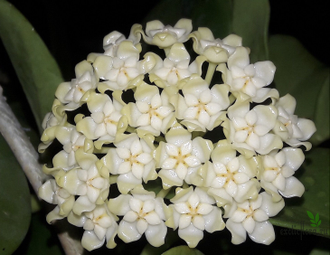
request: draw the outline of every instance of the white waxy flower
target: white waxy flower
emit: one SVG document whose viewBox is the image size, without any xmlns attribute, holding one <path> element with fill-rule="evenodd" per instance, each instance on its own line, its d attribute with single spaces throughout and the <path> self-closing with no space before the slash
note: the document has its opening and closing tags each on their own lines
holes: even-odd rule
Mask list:
<svg viewBox="0 0 330 255">
<path fill-rule="evenodd" d="M 178 229 L 178 233 L 181 238 L 186 241 L 189 247 L 192 248 L 196 247 L 199 242 L 203 237 L 203 231 L 205 230 L 210 233 L 224 229 L 225 225 L 222 219 L 222 213 L 219 207 L 212 205 L 215 203 L 214 199 L 207 195 L 205 191 L 197 187 L 194 189 L 191 187 L 187 189 L 176 188 L 176 196 L 171 199 L 172 204 L 168 207 L 172 208 L 173 213 L 170 219 L 165 223 L 170 227 L 174 229 Z"/>
<path fill-rule="evenodd" d="M 258 194 L 258 187 L 255 182 L 250 179 L 255 178 L 255 171 L 256 167 L 252 159 L 247 159 L 241 155 L 237 157 L 236 152 L 226 140 L 221 140 L 211 154 L 212 163 L 209 163 L 204 178 L 204 186 L 208 188 L 208 194 L 212 195 L 216 200 L 218 206 L 222 206 L 227 203 L 231 203 L 233 197 L 237 202 L 241 202 Z"/>
<path fill-rule="evenodd" d="M 136 24 L 132 26 L 130 35 L 126 40 L 126 38 L 123 34 L 117 31 L 114 31 L 105 36 L 103 40 L 104 55 L 108 56 L 113 57 L 117 56 L 117 53 L 119 45 L 124 41 L 131 41 L 136 47 L 140 48 L 139 43 L 141 35 L 140 37 L 135 31 L 140 29 L 141 25 L 137 24 Z"/>
<path fill-rule="evenodd" d="M 103 42 L 104 55 L 111 56 L 109 57 L 114 57 L 116 54 L 117 48 L 120 43 L 125 40 L 126 40 L 126 37 L 121 33 L 117 31 L 113 31 L 104 37 Z"/>
<path fill-rule="evenodd" d="M 133 126 L 138 128 L 138 130 L 143 130 L 144 132 L 153 134 L 154 136 L 158 136 L 161 132 L 165 133 L 168 128 L 176 121 L 174 117 L 174 109 L 172 105 L 168 101 L 168 95 L 164 90 L 160 95 L 159 90 L 156 86 L 148 85 L 144 83 L 139 85 L 136 91 L 134 96 L 136 100 L 136 103 L 129 103 L 123 112 L 125 113 L 129 120 L 129 125 Z"/>
<path fill-rule="evenodd" d="M 114 239 L 117 233 L 118 225 L 116 221 L 117 217 L 112 214 L 105 205 L 101 205 L 103 206 L 98 206 L 90 212 L 86 212 L 79 216 L 73 213 L 68 216 L 68 221 L 72 224 L 79 227 L 83 227 L 85 231 L 81 240 L 83 247 L 89 251 L 99 248 L 107 241 L 107 248 L 113 248 L 117 245 L 115 244 Z"/>
<path fill-rule="evenodd" d="M 76 79 L 74 79 L 70 82 L 65 82 L 60 84 L 55 92 L 55 96 L 65 105 L 65 109 L 70 110 L 74 110 L 81 106 L 82 103 L 81 100 L 85 93 L 90 90 L 95 89 L 98 79 L 99 78 L 94 75 L 93 68 L 90 63 L 85 60 L 76 65 L 75 71 L 76 75 Z"/>
<path fill-rule="evenodd" d="M 249 53 L 247 49 L 243 47 L 237 47 L 235 51 L 229 58 L 227 63 L 228 69 L 225 64 L 220 65 L 217 69 L 223 73 L 223 79 L 226 84 L 230 85 L 231 91 L 238 97 L 242 98 L 243 100 L 247 99 L 251 99 L 255 102 L 261 102 L 270 97 L 278 98 L 278 94 L 277 90 L 263 87 L 269 85 L 273 81 L 276 68 L 274 64 L 270 61 L 264 61 L 258 62 L 254 64 L 250 64 Z"/>
<path fill-rule="evenodd" d="M 54 204 L 56 204 L 56 207 L 50 212 L 48 214 L 46 218 L 47 222 L 50 223 L 56 220 L 63 219 L 63 218 L 68 216 L 68 215 L 71 211 L 74 204 L 75 199 L 73 195 L 71 194 L 66 190 L 62 188 L 57 185 L 54 179 L 49 179 L 51 180 L 47 180 L 39 189 L 38 192 L 38 196 L 49 203 Z"/>
<path fill-rule="evenodd" d="M 114 90 L 125 90 L 133 86 L 130 85 L 136 77 L 137 78 L 141 73 L 138 65 L 139 61 L 139 54 L 141 50 L 138 46 L 133 44 L 133 42 L 127 40 L 121 42 L 117 47 L 116 55 L 112 57 L 104 55 L 97 57 L 93 65 L 95 69 L 95 71 L 103 81 L 98 84 L 98 88 L 102 91 L 109 89 Z"/>
<path fill-rule="evenodd" d="M 258 105 L 250 110 L 250 106 L 247 101 L 241 102 L 238 101 L 228 109 L 228 113 L 229 119 L 222 124 L 224 127 L 224 132 L 226 136 L 233 144 L 234 148 L 238 150 L 241 153 L 249 157 L 255 154 L 256 152 L 262 155 L 267 154 L 274 149 L 280 149 L 283 145 L 282 141 L 279 136 L 278 136 L 269 132 L 275 127 L 277 115 L 277 109 L 273 106 Z"/>
<path fill-rule="evenodd" d="M 94 209 L 97 204 L 102 204 L 107 197 L 108 196 L 110 184 L 109 183 L 109 172 L 102 169 L 102 165 L 99 163 L 97 157 L 93 154 L 85 153 L 82 149 L 78 149 L 76 153 L 76 158 L 78 166 L 67 171 L 62 171 L 64 170 L 57 171 L 55 178 L 58 185 L 63 188 L 71 194 L 79 196 L 75 202 L 72 211 L 78 215 L 85 211 L 90 211 Z"/>
<path fill-rule="evenodd" d="M 274 200 L 276 201 L 281 199 L 277 192 L 286 197 L 302 196 L 305 190 L 303 184 L 295 177 L 293 175 L 299 168 L 302 164 L 305 158 L 305 157 L 301 149 L 297 148 L 287 147 L 276 153 L 275 152 L 268 155 L 263 156 L 263 162 L 264 170 L 261 177 L 261 184 L 264 189 L 268 192 L 272 194 Z"/>
<path fill-rule="evenodd" d="M 305 146 L 308 151 L 311 147 L 311 143 L 306 141 L 315 133 L 316 129 L 314 122 L 308 119 L 300 118 L 296 115 L 294 115 L 295 110 L 296 106 L 296 102 L 295 98 L 288 94 L 279 99 L 276 105 L 278 112 L 278 122 L 275 128 L 274 127 L 274 132 L 282 138 L 284 142 L 285 142 L 291 146 L 296 147 L 301 145 Z"/>
<path fill-rule="evenodd" d="M 67 116 L 64 110 L 63 109 L 63 104 L 57 99 L 55 99 L 52 106 L 52 111 L 46 114 L 46 115 L 43 120 L 42 125 L 43 130 L 44 128 L 41 138 L 41 142 L 38 147 L 38 152 L 42 153 L 53 143 L 57 129 L 60 126 L 70 126 L 72 125 L 67 122 Z"/>
<path fill-rule="evenodd" d="M 227 61 L 229 55 L 233 54 L 237 46 L 242 46 L 242 38 L 238 36 L 233 34 L 228 36 L 222 40 L 218 38 L 215 39 L 212 32 L 209 28 L 203 27 L 199 27 L 198 30 L 190 34 L 190 36 L 194 41 L 193 47 L 195 52 L 199 54 L 204 56 L 208 61 L 216 64 L 223 63 Z"/>
<path fill-rule="evenodd" d="M 190 65 L 190 56 L 186 49 L 184 45 L 180 43 L 175 43 L 170 49 L 169 53 L 163 62 L 161 67 L 153 70 L 149 77 L 151 82 L 155 82 L 158 86 L 162 87 L 171 86 L 176 86 L 179 81 L 190 76 L 194 72 L 198 71 L 194 69 L 195 65 Z"/>
<path fill-rule="evenodd" d="M 92 141 L 87 139 L 84 135 L 78 132 L 74 126 L 64 127 L 66 126 L 62 126 L 57 128 L 56 133 L 56 137 L 59 142 L 63 145 L 63 150 L 56 154 L 53 159 L 53 167 L 60 167 L 65 170 L 77 165 L 75 154 L 76 151 L 81 148 L 88 151 L 93 151 L 93 145 Z"/>
<path fill-rule="evenodd" d="M 126 243 L 132 242 L 140 239 L 144 233 L 148 242 L 155 247 L 158 247 L 164 244 L 164 240 L 167 232 L 167 228 L 165 224 L 165 217 L 164 208 L 166 206 L 162 198 L 156 198 L 154 193 L 144 190 L 142 186 L 138 186 L 131 191 L 132 195 L 120 195 L 116 198 L 109 200 L 108 207 L 110 211 L 117 215 L 123 216 L 123 219 L 120 221 L 118 231 L 118 236 Z"/>
<path fill-rule="evenodd" d="M 77 175 L 81 183 L 79 187 L 79 191 L 80 197 L 76 201 L 73 210 L 76 214 L 80 214 L 84 211 L 89 210 L 96 204 L 100 204 L 105 200 L 108 195 L 110 186 L 108 172 L 100 173 L 95 163 L 87 169 L 82 169 L 77 171 Z"/>
<path fill-rule="evenodd" d="M 60 123 L 56 116 L 52 112 L 48 112 L 45 116 L 42 123 L 42 127 L 45 131 L 48 128 L 56 126 Z"/>
<path fill-rule="evenodd" d="M 242 203 L 234 203 L 226 208 L 224 209 L 231 211 L 226 213 L 229 218 L 226 222 L 226 228 L 231 232 L 232 236 L 232 244 L 240 244 L 246 240 L 246 232 L 254 242 L 261 243 L 269 245 L 271 243 L 275 240 L 275 235 L 274 230 L 272 224 L 267 220 L 271 216 L 275 216 L 284 206 L 284 201 L 283 199 L 276 203 L 272 202 L 272 197 L 263 191 L 256 199 L 252 200 L 247 200 Z"/>
<path fill-rule="evenodd" d="M 112 175 L 118 175 L 117 183 L 119 191 L 124 194 L 126 194 L 132 189 L 143 182 L 147 183 L 149 180 L 153 180 L 157 178 L 157 174 L 155 170 L 155 161 L 152 155 L 154 150 L 153 146 L 149 144 L 144 140 L 140 138 L 135 134 L 130 134 L 122 137 L 120 141 L 113 143 L 117 148 L 111 148 L 108 152 L 106 156 L 102 158 L 103 163 L 104 165 Z"/>
<path fill-rule="evenodd" d="M 82 119 L 78 121 L 76 126 L 78 131 L 82 133 L 89 139 L 98 139 L 105 142 L 113 142 L 117 132 L 117 126 L 118 122 L 122 115 L 120 112 L 122 106 L 115 99 L 111 100 L 109 96 L 105 94 L 100 94 L 92 93 L 88 99 L 87 104 L 88 108 L 91 113 L 91 115 Z"/>
<path fill-rule="evenodd" d="M 192 75 L 187 83 L 182 87 L 183 96 L 177 93 L 177 99 L 174 103 L 176 110 L 176 117 L 182 120 L 181 124 L 185 125 L 189 131 L 201 131 L 212 130 L 222 122 L 222 118 L 225 114 L 224 110 L 230 105 L 228 94 L 230 88 L 225 84 L 215 85 L 210 89 L 208 83 L 199 76 L 197 75 Z"/>
<path fill-rule="evenodd" d="M 165 48 L 169 47 L 178 42 L 182 43 L 188 40 L 188 36 L 192 29 L 192 24 L 191 20 L 187 19 L 180 19 L 175 25 L 174 27 L 167 25 L 165 26 L 161 21 L 157 20 L 151 21 L 146 24 L 146 30 L 145 34 L 141 30 L 144 41 L 149 44 L 156 45 L 161 48 Z"/>
<path fill-rule="evenodd" d="M 194 181 L 193 177 L 201 166 L 209 159 L 213 146 L 211 141 L 198 137 L 192 140 L 191 139 L 191 133 L 189 132 L 181 126 L 177 126 L 168 131 L 165 136 L 167 143 L 161 142 L 156 150 L 156 159 L 158 165 L 161 169 L 158 174 L 161 178 L 163 183 L 163 188 L 166 189 L 172 186 L 181 186 L 185 180 L 188 183 L 193 183 Z"/>
</svg>

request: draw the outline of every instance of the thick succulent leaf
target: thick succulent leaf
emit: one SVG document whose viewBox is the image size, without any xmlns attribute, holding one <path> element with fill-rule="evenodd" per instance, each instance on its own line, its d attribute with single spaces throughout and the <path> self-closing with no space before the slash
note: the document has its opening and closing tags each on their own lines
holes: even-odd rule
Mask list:
<svg viewBox="0 0 330 255">
<path fill-rule="evenodd" d="M 233 0 L 233 20 L 232 29 L 231 33 L 235 33 L 243 38 L 243 46 L 251 48 L 251 53 L 250 57 L 252 62 L 268 60 L 268 51 L 267 47 L 268 33 L 268 26 L 270 13 L 270 9 L 268 0 L 254 0 L 252 5 L 250 1 L 240 0 Z"/>
<path fill-rule="evenodd" d="M 304 184 L 306 190 L 302 197 L 303 198 L 295 198 L 285 199 L 286 205 L 284 209 L 275 217 L 270 220 L 275 225 L 280 226 L 294 230 L 316 234 L 330 238 L 330 223 L 329 218 L 330 214 L 329 207 L 329 162 L 330 150 L 322 148 L 314 148 L 306 154 L 306 159 L 301 169 L 297 171 L 295 176 Z M 311 226 L 310 218 L 307 211 L 311 212 L 315 218 L 318 213 L 319 217 L 319 221 L 321 221 L 320 225 L 316 227 Z"/>
<path fill-rule="evenodd" d="M 312 56 L 303 46 L 299 41 L 292 37 L 280 35 L 270 36 L 269 46 L 270 58 L 273 61 L 277 68 L 275 76 L 275 84 L 282 96 L 289 93 L 296 98 L 297 102 L 296 114 L 300 117 L 312 119 L 315 123 L 317 128 L 317 132 L 313 136 L 311 140 L 314 144 L 318 144 L 328 139 L 329 139 L 329 80 L 330 72 L 329 67 L 327 67 Z"/>
<path fill-rule="evenodd" d="M 56 89 L 59 83 L 63 81 L 60 70 L 55 61 L 42 40 L 33 27 L 17 9 L 10 3 L 4 0 L 0 0 L 0 37 L 7 51 L 27 97 L 37 123 L 39 127 L 45 114 L 50 111 Z"/>
<path fill-rule="evenodd" d="M 1 255 L 10 254 L 19 246 L 27 232 L 30 223 L 31 211 L 30 194 L 28 184 L 24 174 L 9 147 L 3 137 L 0 135 L 0 197 L 0 251 Z"/>
<path fill-rule="evenodd" d="M 149 21 L 155 19 L 159 19 L 165 24 L 175 25 L 176 21 L 183 17 L 189 18 L 193 20 L 194 29 L 201 27 L 206 27 L 210 28 L 216 38 L 222 38 L 232 33 L 236 34 L 243 37 L 243 45 L 247 47 L 251 48 L 251 60 L 254 62 L 258 60 L 267 60 L 267 31 L 270 13 L 268 0 L 255 0 L 252 5 L 249 1 L 239 0 L 226 1 L 218 0 L 213 1 L 193 0 L 168 0 L 166 1 L 161 1 L 150 13 L 144 20 Z"/>
<path fill-rule="evenodd" d="M 172 248 L 169 250 L 161 254 L 164 255 L 203 255 L 203 253 L 196 249 L 192 249 L 187 246 L 179 246 Z"/>
</svg>

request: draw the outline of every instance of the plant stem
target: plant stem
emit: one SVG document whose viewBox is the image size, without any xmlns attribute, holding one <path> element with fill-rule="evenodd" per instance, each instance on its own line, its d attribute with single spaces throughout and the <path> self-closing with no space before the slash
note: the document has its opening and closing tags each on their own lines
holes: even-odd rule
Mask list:
<svg viewBox="0 0 330 255">
<path fill-rule="evenodd" d="M 209 63 L 209 64 L 205 79 L 206 82 L 210 85 L 210 84 L 212 80 L 215 69 L 217 65 L 217 64 L 210 62 Z"/>
<path fill-rule="evenodd" d="M 167 188 L 169 189 L 162 189 L 158 192 L 157 197 L 165 198 L 165 197 L 171 190 L 171 188 Z"/>
<path fill-rule="evenodd" d="M 118 175 L 112 175 L 108 178 L 110 179 L 110 184 L 113 184 L 117 183 Z"/>
<path fill-rule="evenodd" d="M 36 194 L 38 194 L 38 190 L 39 188 L 47 178 L 47 175 L 42 172 L 42 167 L 38 160 L 38 154 L 28 138 L 19 122 L 9 106 L 6 101 L 5 97 L 3 95 L 3 90 L 0 85 L 0 131 L 2 135 L 8 144 L 16 158 L 21 166 L 31 185 Z M 64 250 L 67 255 L 78 255 L 83 253 L 83 249 L 81 245 L 80 241 L 72 239 L 66 229 L 60 229 L 58 236 Z"/>
<path fill-rule="evenodd" d="M 38 161 L 38 154 L 34 148 L 14 114 L 11 109 L 7 103 L 5 98 L 2 94 L 3 90 L 0 85 L 0 129 L 1 133 L 13 152 L 13 153 L 20 164 L 22 168 L 34 190 L 37 195 L 38 193 L 38 189 L 43 183 L 47 177 L 42 171 L 41 166 Z"/>
</svg>

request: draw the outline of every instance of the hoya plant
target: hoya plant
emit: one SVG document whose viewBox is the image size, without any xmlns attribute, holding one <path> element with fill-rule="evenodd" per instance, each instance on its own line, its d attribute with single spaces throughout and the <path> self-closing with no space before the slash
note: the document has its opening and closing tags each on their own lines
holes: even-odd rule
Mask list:
<svg viewBox="0 0 330 255">
<path fill-rule="evenodd" d="M 247 12 L 269 11 L 268 1 L 258 1 L 258 7 L 252 7 L 242 1 L 234 1 L 231 17 L 223 25 L 232 28 L 227 35 L 220 37 L 216 34 L 221 23 L 200 22 L 193 7 L 188 18 L 167 19 L 158 11 L 169 4 L 173 7 L 176 3 L 165 2 L 156 7 L 144 24 L 134 23 L 128 32 L 111 31 L 103 37 L 103 52 L 91 52 L 74 67 L 75 76 L 67 81 L 63 80 L 59 68 L 40 38 L 20 13 L 8 1 L 0 1 L 0 34 L 22 84 L 40 135 L 40 140 L 36 149 L 30 142 L 3 95 L 1 95 L 1 132 L 25 173 L 34 197 L 32 209 L 42 211 L 43 221 L 59 227 L 57 234 L 65 254 L 101 253 L 168 254 L 208 254 L 218 249 L 207 247 L 215 240 L 224 252 L 231 250 L 227 246 L 243 246 L 247 242 L 263 247 L 272 247 L 280 236 L 287 238 L 298 233 L 329 238 L 329 169 L 323 166 L 329 153 L 324 144 L 329 138 L 328 100 L 329 96 L 328 72 L 306 53 L 307 63 L 301 60 L 303 49 L 295 40 L 278 36 L 267 42 L 255 38 L 266 36 L 265 28 L 257 25 L 247 30 L 241 14 Z M 29 189 L 11 153 L 2 139 L 5 153 L 1 154 L 1 199 L 2 213 L 1 248 L 3 254 L 10 254 L 16 249 L 27 231 L 31 210 Z M 301 93 L 310 83 L 300 77 L 302 71 L 312 67 L 319 71 L 303 75 L 316 75 L 314 96 L 308 91 Z M 314 110 L 298 108 L 300 104 L 314 104 Z M 253 16 L 257 23 L 267 22 L 267 17 Z M 299 67 L 287 65 L 287 60 L 300 62 Z M 204 9 L 213 8 L 212 4 L 205 2 Z M 37 231 L 31 226 L 32 235 Z"/>
</svg>

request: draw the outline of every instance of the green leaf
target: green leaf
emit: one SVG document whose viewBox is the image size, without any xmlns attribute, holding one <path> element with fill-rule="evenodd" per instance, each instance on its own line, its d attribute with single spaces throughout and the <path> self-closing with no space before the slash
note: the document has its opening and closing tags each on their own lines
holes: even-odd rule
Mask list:
<svg viewBox="0 0 330 255">
<path fill-rule="evenodd" d="M 30 191 L 24 174 L 19 164 L 10 149 L 3 137 L 0 134 L 0 186 L 1 190 L 0 195 L 0 251 L 0 255 L 12 254 L 20 244 L 24 238 L 29 227 L 31 214 Z"/>
<path fill-rule="evenodd" d="M 267 39 L 268 41 L 268 26 L 270 14 L 269 0 L 254 0 L 252 5 L 250 1 L 242 0 L 233 0 L 233 27 L 232 33 L 235 33 L 243 38 L 243 46 L 251 48 L 251 53 L 250 57 L 252 62 L 263 60 L 267 60 L 268 58 Z"/>
<path fill-rule="evenodd" d="M 309 211 L 307 211 L 308 216 L 313 220 L 314 220 L 314 215 Z"/>
<path fill-rule="evenodd" d="M 268 54 L 267 46 L 268 26 L 270 11 L 268 0 L 254 0 L 252 5 L 249 1 L 241 0 L 224 1 L 222 0 L 209 1 L 199 0 L 163 0 L 153 9 L 145 19 L 147 21 L 155 19 L 159 19 L 165 24 L 169 24 L 174 25 L 179 19 L 183 17 L 192 19 L 194 28 L 205 26 L 211 29 L 216 38 L 222 38 L 232 33 L 234 33 L 242 37 L 244 46 L 251 48 L 251 61 L 266 60 Z"/>
<path fill-rule="evenodd" d="M 286 206 L 284 208 L 278 215 L 270 219 L 272 224 L 300 231 L 303 233 L 310 233 L 319 235 L 330 238 L 330 222 L 329 218 L 330 214 L 329 209 L 329 163 L 330 149 L 320 148 L 315 148 L 306 153 L 306 159 L 301 169 L 297 171 L 295 176 L 302 182 L 305 187 L 305 192 L 301 198 L 291 198 L 285 199 Z M 309 221 L 312 216 L 316 224 L 314 217 L 310 210 L 317 213 L 322 220 L 322 225 L 314 226 L 318 228 L 312 228 Z"/>
<path fill-rule="evenodd" d="M 329 131 L 329 83 L 330 69 L 314 58 L 302 45 L 299 41 L 292 37 L 279 35 L 270 37 L 269 45 L 270 59 L 273 61 L 277 68 L 275 76 L 275 84 L 282 96 L 289 93 L 297 99 L 297 106 L 295 114 L 303 118 L 311 118 L 315 123 L 317 130 L 311 140 L 314 144 L 318 144 L 330 138 Z"/>
<path fill-rule="evenodd" d="M 0 0 L 0 37 L 8 53 L 17 75 L 26 95 L 39 128 L 46 113 L 50 111 L 56 89 L 59 83 L 63 81 L 60 70 L 57 64 L 44 43 L 33 27 L 17 9 L 10 3 L 4 0 Z"/>
<path fill-rule="evenodd" d="M 319 214 L 317 213 L 314 219 L 316 223 L 319 221 Z"/>
<path fill-rule="evenodd" d="M 169 250 L 161 254 L 164 255 L 203 255 L 203 253 L 196 249 L 192 249 L 187 246 L 179 246 L 172 248 Z"/>
</svg>

